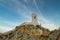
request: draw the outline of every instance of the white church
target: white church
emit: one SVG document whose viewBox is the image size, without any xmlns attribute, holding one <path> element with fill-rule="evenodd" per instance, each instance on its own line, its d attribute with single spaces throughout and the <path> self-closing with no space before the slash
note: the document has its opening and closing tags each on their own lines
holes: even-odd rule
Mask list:
<svg viewBox="0 0 60 40">
<path fill-rule="evenodd" d="M 30 22 L 25 22 L 21 25 L 31 25 L 29 24 L 34 25 L 39 25 L 38 20 L 36 19 L 38 19 L 36 14 L 33 13 L 32 16 L 32 21 Z"/>
</svg>

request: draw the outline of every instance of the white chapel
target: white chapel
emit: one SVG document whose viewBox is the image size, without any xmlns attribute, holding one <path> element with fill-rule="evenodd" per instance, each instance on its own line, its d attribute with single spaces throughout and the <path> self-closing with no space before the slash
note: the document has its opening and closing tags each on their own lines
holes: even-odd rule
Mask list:
<svg viewBox="0 0 60 40">
<path fill-rule="evenodd" d="M 32 21 L 30 22 L 24 22 L 22 25 L 28 24 L 31 25 L 29 24 L 34 25 L 39 25 L 37 15 L 33 13 L 32 16 Z"/>
</svg>

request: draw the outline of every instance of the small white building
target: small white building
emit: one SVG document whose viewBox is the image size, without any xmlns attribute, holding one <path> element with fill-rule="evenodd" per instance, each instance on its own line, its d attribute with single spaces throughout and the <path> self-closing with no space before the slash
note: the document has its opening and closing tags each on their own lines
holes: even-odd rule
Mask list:
<svg viewBox="0 0 60 40">
<path fill-rule="evenodd" d="M 22 25 L 28 24 L 31 25 L 29 24 L 34 25 L 39 25 L 37 18 L 38 19 L 36 14 L 33 13 L 32 16 L 32 22 L 24 22 Z"/>
</svg>

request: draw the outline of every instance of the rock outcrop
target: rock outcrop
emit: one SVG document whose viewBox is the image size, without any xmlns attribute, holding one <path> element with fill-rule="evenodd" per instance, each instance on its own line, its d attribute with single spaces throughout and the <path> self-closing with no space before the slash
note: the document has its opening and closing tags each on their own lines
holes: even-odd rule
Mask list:
<svg viewBox="0 0 60 40">
<path fill-rule="evenodd" d="M 0 40 L 60 40 L 60 31 L 59 30 L 49 31 L 49 30 L 42 27 L 40 26 L 42 25 L 35 25 L 37 26 L 31 25 L 19 25 L 21 26 L 16 26 L 15 30 L 13 31 L 14 30 L 4 33 L 0 33 Z"/>
</svg>

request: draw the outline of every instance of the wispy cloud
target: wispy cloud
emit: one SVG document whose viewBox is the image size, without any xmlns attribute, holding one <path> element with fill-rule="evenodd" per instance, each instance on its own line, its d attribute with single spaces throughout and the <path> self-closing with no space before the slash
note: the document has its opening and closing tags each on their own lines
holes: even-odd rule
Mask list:
<svg viewBox="0 0 60 40">
<path fill-rule="evenodd" d="M 3 21 L 5 20 L 1 21 L 0 22 L 5 23 L 11 25 L 15 25 L 16 27 L 18 23 L 9 21 Z"/>
<path fill-rule="evenodd" d="M 58 29 L 58 28 L 54 23 L 49 21 L 49 20 L 44 17 L 40 17 L 39 15 L 39 20 L 42 26 L 50 30 Z"/>
<path fill-rule="evenodd" d="M 13 11 L 17 14 L 22 18 L 24 18 L 24 21 L 31 21 L 31 14 L 36 11 L 32 11 L 31 9 L 28 8 L 30 7 L 25 4 L 21 2 L 21 0 L 20 1 L 18 0 L 4 0 L 6 1 L 2 0 L 4 1 L 0 1 L 1 2 L 3 3 L 0 3 L 0 6 L 7 7 L 8 10 Z M 41 21 L 42 26 L 51 30 L 56 29 L 57 28 L 55 24 L 51 22 L 47 19 L 44 17 L 39 8 L 37 4 L 36 0 L 34 0 L 32 1 L 35 6 L 33 7 L 37 7 L 34 9 L 36 10 L 37 8 L 38 12 L 35 12 L 39 14 L 38 16 L 39 16 L 38 20 L 39 20 L 40 23 Z M 19 22 L 15 23 L 17 22 L 5 21 L 0 21 L 1 22 L 3 22 L 14 26 L 15 24 L 15 26 L 19 24 Z M 11 30 L 13 28 L 2 26 L 0 26 L 0 28 L 3 32 L 4 31 Z M 33 6 L 31 5 L 33 4 L 29 4 L 30 0 L 23 0 L 23 1 L 29 5 Z M 22 19 L 21 18 L 21 20 L 22 20 Z M 6 29 L 7 30 L 5 30 L 5 29 Z"/>
<path fill-rule="evenodd" d="M 36 0 L 33 0 L 34 3 L 37 9 L 40 14 L 39 17 L 39 21 L 41 22 L 42 26 L 50 30 L 58 29 L 55 24 L 51 22 L 42 15 L 42 13 L 41 13 L 39 8 L 36 2 Z"/>
<path fill-rule="evenodd" d="M 0 19 L 0 32 L 5 32 L 14 29 L 17 26 L 21 24 L 21 22 L 12 22 L 13 21 L 5 20 L 4 18 L 0 17 L 1 19 Z M 3 20 L 2 20 L 3 19 Z"/>
<path fill-rule="evenodd" d="M 1 33 L 11 30 L 15 29 L 13 28 L 2 26 L 0 26 L 0 32 L 3 32 Z"/>
<path fill-rule="evenodd" d="M 41 20 L 41 22 L 44 27 L 48 28 L 49 30 L 54 30 L 54 29 L 57 29 L 56 25 L 48 20 L 48 19 L 46 19 L 41 12 L 37 4 L 36 0 L 34 0 L 32 1 L 34 4 L 37 10 L 38 10 L 38 13 L 39 15 L 38 16 L 39 16 L 39 19 L 38 20 Z M 32 13 L 35 12 L 30 10 L 25 4 L 21 3 L 22 4 L 21 7 L 22 7 L 22 9 L 20 7 L 18 8 L 18 6 L 16 8 L 18 8 L 18 9 L 16 10 L 17 14 L 19 14 L 20 16 L 24 18 L 27 18 L 27 21 L 28 19 L 32 20 L 30 19 L 30 17 Z M 27 2 L 28 4 L 30 3 L 28 3 L 30 0 L 24 0 L 25 2 Z M 17 1 L 18 4 L 17 5 L 20 5 L 20 3 L 17 0 L 15 2 Z M 31 6 L 32 6 L 32 3 Z M 22 6 L 22 5 L 24 5 Z M 30 14 L 30 15 L 29 15 Z"/>
</svg>

